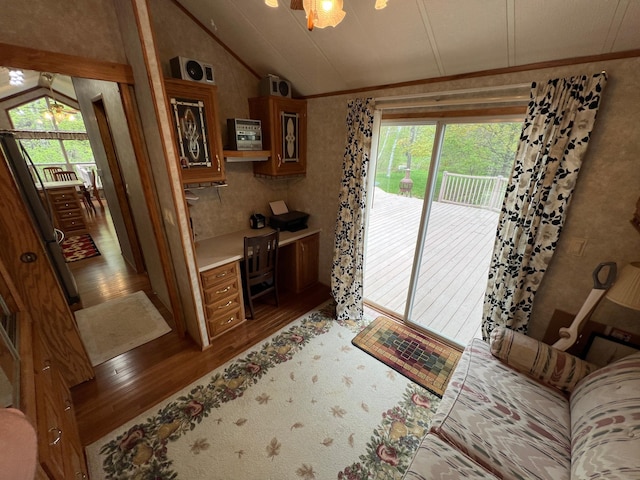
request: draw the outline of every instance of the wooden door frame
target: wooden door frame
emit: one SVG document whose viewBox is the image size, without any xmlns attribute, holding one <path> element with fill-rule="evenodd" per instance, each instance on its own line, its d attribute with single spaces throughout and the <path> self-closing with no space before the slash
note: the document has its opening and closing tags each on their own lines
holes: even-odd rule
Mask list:
<svg viewBox="0 0 640 480">
<path fill-rule="evenodd" d="M 127 120 L 139 171 L 142 181 L 144 194 L 149 211 L 167 288 L 171 303 L 170 307 L 176 327 L 176 332 L 184 337 L 186 329 L 182 313 L 182 305 L 178 292 L 177 282 L 168 244 L 164 231 L 159 205 L 155 195 L 150 164 L 144 142 L 144 137 L 138 120 L 137 109 L 133 95 L 129 89 L 134 85 L 134 75 L 130 65 L 103 61 L 77 56 L 0 43 L 0 65 L 39 71 L 45 71 L 83 78 L 115 82 L 119 85 L 124 110 Z"/>
<path fill-rule="evenodd" d="M 103 147 L 105 151 L 107 161 L 118 203 L 122 212 L 124 225 L 130 245 L 134 263 L 132 266 L 137 273 L 144 273 L 145 269 L 144 260 L 134 219 L 126 189 L 126 183 L 122 175 L 121 167 L 113 141 L 112 133 L 102 95 L 91 100 Z"/>
</svg>

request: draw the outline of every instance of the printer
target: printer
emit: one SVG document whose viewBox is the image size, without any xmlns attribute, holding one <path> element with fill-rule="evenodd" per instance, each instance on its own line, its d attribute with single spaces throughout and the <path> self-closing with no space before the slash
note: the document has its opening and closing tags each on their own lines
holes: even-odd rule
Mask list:
<svg viewBox="0 0 640 480">
<path fill-rule="evenodd" d="M 310 214 L 298 211 L 288 211 L 288 212 L 276 215 L 270 216 L 270 226 L 275 229 L 293 232 L 308 228 L 307 227 L 307 221 Z"/>
</svg>

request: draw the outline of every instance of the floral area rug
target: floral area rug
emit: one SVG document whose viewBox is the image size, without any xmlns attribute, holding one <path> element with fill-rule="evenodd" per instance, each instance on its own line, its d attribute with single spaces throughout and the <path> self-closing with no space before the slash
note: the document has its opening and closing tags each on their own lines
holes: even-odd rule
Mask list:
<svg viewBox="0 0 640 480">
<path fill-rule="evenodd" d="M 81 235 L 67 237 L 62 241 L 61 246 L 65 260 L 68 263 L 101 255 L 90 234 L 85 234 Z"/>
<path fill-rule="evenodd" d="M 184 480 L 288 479 L 323 480 L 401 479 L 429 425 L 440 399 L 352 345 L 351 338 L 369 322 L 337 321 L 332 317 L 335 305 L 328 303 L 308 313 L 257 346 L 243 353 L 162 403 L 86 448 L 91 479 Z"/>
</svg>

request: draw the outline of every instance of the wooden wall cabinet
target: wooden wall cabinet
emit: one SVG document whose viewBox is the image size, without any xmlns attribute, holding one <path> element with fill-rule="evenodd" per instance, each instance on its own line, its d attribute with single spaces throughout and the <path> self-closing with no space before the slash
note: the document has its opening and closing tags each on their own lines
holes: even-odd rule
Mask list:
<svg viewBox="0 0 640 480">
<path fill-rule="evenodd" d="M 168 98 L 173 127 L 174 137 L 179 158 L 181 175 L 183 184 L 188 184 L 225 181 L 225 177 L 222 144 L 219 121 L 217 95 L 217 86 L 178 79 L 165 79 L 165 87 Z"/>
<path fill-rule="evenodd" d="M 250 117 L 262 121 L 263 148 L 271 152 L 269 160 L 265 162 L 253 162 L 254 174 L 271 177 L 306 175 L 307 108 L 305 100 L 300 100 L 274 96 L 249 98 Z"/>
<path fill-rule="evenodd" d="M 40 464 L 51 480 L 77 479 L 88 479 L 88 471 L 78 431 L 70 392 L 60 372 L 56 367 L 54 358 L 36 328 L 33 344 L 33 362 L 35 386 L 38 442 L 38 453 Z"/>
<path fill-rule="evenodd" d="M 214 268 L 201 272 L 201 281 L 204 304 L 207 321 L 207 331 L 210 340 L 233 327 L 245 321 L 244 305 L 239 262 L 234 262 Z"/>
<path fill-rule="evenodd" d="M 292 291 L 298 293 L 314 285 L 318 282 L 319 267 L 319 233 L 299 239 L 291 244 L 280 248 L 279 253 L 279 264 L 278 269 L 279 285 L 282 289 Z"/>
</svg>

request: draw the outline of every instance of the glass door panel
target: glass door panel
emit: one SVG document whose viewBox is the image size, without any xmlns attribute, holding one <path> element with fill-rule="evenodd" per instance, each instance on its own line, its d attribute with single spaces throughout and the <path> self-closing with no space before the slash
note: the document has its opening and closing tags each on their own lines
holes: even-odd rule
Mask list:
<svg viewBox="0 0 640 480">
<path fill-rule="evenodd" d="M 513 166 L 521 122 L 503 122 L 381 125 L 379 137 L 374 195 L 368 223 L 364 294 L 367 301 L 392 312 L 406 321 L 462 344 L 479 335 L 482 315 L 482 306 L 499 213 L 507 182 Z M 425 202 L 425 192 L 430 184 L 431 197 Z"/>
<path fill-rule="evenodd" d="M 384 124 L 380 126 L 373 197 L 369 213 L 365 266 L 364 297 L 371 303 L 402 316 L 406 308 L 407 298 L 423 206 L 436 128 L 435 124 Z"/>
</svg>

